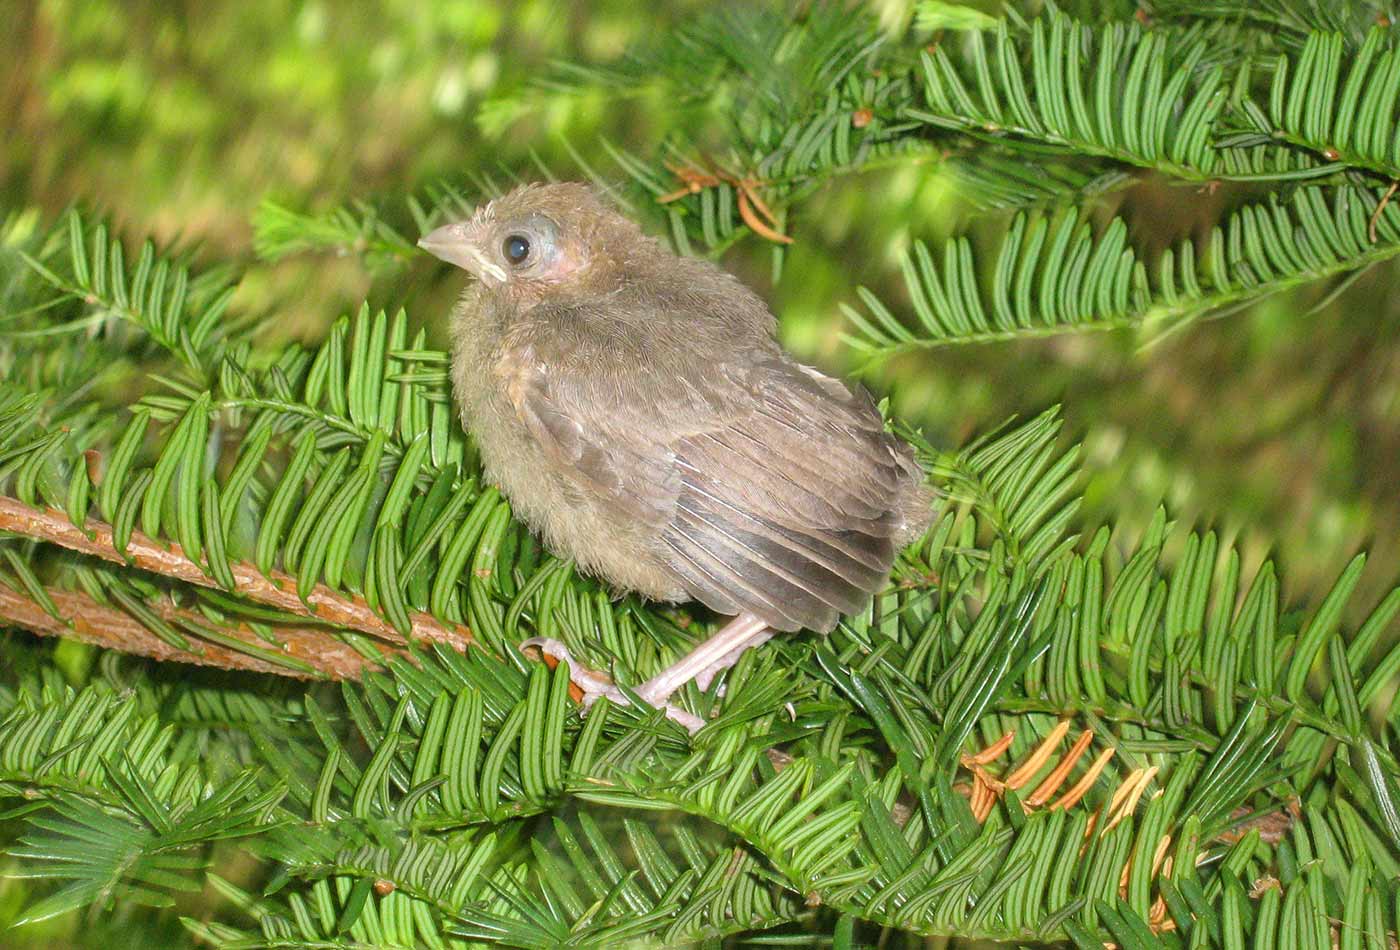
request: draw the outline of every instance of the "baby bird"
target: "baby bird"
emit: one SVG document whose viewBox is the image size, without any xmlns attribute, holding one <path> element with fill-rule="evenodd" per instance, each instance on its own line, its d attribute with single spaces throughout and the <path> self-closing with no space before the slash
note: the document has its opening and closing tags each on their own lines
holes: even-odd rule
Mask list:
<svg viewBox="0 0 1400 950">
<path fill-rule="evenodd" d="M 440 227 L 420 240 L 420 247 L 474 275 L 452 315 L 452 379 L 463 422 L 477 445 L 486 473 L 551 550 L 618 589 L 669 602 L 696 600 L 734 620 L 634 691 L 694 732 L 703 722 L 666 701 L 692 678 L 703 688 L 745 650 L 781 631 L 830 631 L 840 615 L 858 611 L 885 584 L 898 548 L 927 528 L 931 498 L 910 447 L 887 432 L 871 399 L 789 357 L 774 339 L 776 320 L 760 298 L 712 262 L 677 256 L 581 184 L 529 184 L 483 206 L 469 220 Z M 627 702 L 607 678 L 575 663 L 559 641 L 539 637 L 522 644 L 567 662 L 587 705 L 601 695 Z"/>
</svg>

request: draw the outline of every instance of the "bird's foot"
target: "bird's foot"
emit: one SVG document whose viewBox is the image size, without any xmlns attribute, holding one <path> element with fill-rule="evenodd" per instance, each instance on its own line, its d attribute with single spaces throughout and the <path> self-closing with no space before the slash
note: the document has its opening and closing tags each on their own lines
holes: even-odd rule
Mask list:
<svg viewBox="0 0 1400 950">
<path fill-rule="evenodd" d="M 630 701 L 608 676 L 592 669 L 573 657 L 566 645 L 557 639 L 542 637 L 533 637 L 522 642 L 519 647 L 523 651 L 536 650 L 546 662 L 553 660 L 552 666 L 565 661 L 569 666 L 571 682 L 581 695 L 575 697 L 587 711 L 599 697 L 606 697 L 612 702 L 622 705 L 629 705 Z M 705 724 L 703 719 L 685 710 L 663 701 L 654 704 L 665 712 L 666 716 L 684 727 L 693 734 Z M 647 696 L 641 695 L 644 700 L 650 701 Z"/>
</svg>

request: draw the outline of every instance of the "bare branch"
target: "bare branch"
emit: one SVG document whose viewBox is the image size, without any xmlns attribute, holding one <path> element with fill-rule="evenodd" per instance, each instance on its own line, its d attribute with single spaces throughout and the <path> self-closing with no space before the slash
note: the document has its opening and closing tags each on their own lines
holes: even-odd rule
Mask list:
<svg viewBox="0 0 1400 950">
<path fill-rule="evenodd" d="M 41 635 L 64 637 L 127 653 L 158 659 L 221 668 L 253 671 L 302 678 L 307 674 L 218 644 L 198 642 L 198 652 L 181 650 L 156 636 L 128 614 L 104 605 L 83 593 L 51 589 L 47 591 L 62 619 L 53 616 L 31 599 L 0 585 L 0 619 Z M 373 663 L 323 629 L 278 627 L 275 632 L 286 656 L 306 662 L 331 679 L 358 679 Z M 247 625 L 223 626 L 220 632 L 263 650 L 275 648 Z M 185 617 L 208 624 L 205 618 L 184 612 L 169 603 L 151 606 L 164 620 L 176 622 Z"/>
<path fill-rule="evenodd" d="M 200 586 L 218 588 L 216 583 L 199 565 L 185 557 L 179 545 L 172 542 L 168 548 L 139 532 L 133 532 L 124 558 L 114 546 L 111 526 L 89 518 L 82 532 L 61 511 L 32 508 L 12 498 L 0 497 L 0 531 L 6 531 Z M 406 644 L 405 638 L 359 597 L 340 593 L 323 584 L 316 585 L 304 602 L 296 592 L 296 579 L 278 570 L 266 577 L 253 565 L 235 561 L 231 566 L 237 595 L 294 614 L 313 618 L 370 635 L 393 644 Z M 475 641 L 467 628 L 445 625 L 429 614 L 410 611 L 413 640 L 446 643 L 461 652 Z"/>
</svg>

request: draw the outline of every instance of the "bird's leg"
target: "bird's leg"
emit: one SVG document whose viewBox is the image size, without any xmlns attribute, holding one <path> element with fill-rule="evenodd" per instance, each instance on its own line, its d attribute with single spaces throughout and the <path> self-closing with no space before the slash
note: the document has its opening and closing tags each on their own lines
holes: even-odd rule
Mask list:
<svg viewBox="0 0 1400 950">
<path fill-rule="evenodd" d="M 776 630 L 768 628 L 748 641 L 734 649 L 709 667 L 694 676 L 694 681 L 699 689 L 703 692 L 708 691 L 713 680 L 718 674 L 730 668 L 736 664 L 742 653 L 765 642 L 776 634 Z"/>
<path fill-rule="evenodd" d="M 555 638 L 535 637 L 523 641 L 520 645 L 521 650 L 532 648 L 541 654 L 558 662 L 566 662 L 569 666 L 571 682 L 582 692 L 581 703 L 586 711 L 599 698 L 605 696 L 611 701 L 620 705 L 629 705 L 627 697 L 607 676 L 590 668 L 573 657 L 565 644 Z M 683 726 L 692 734 L 704 725 L 704 721 L 694 714 L 664 702 L 655 702 L 644 696 L 648 702 L 662 709 L 669 718 Z"/>
<path fill-rule="evenodd" d="M 702 719 L 667 702 L 675 691 L 693 679 L 702 690 L 708 688 L 715 675 L 733 665 L 744 651 L 771 638 L 775 632 L 762 620 L 749 613 L 742 613 L 677 661 L 639 686 L 635 692 L 643 701 L 665 711 L 666 715 L 694 733 L 705 723 Z M 619 704 L 628 705 L 627 697 L 608 677 L 575 660 L 564 643 L 553 638 L 535 637 L 521 643 L 521 649 L 532 648 L 555 660 L 569 663 L 571 682 L 582 692 L 582 703 L 586 710 L 602 695 Z"/>
<path fill-rule="evenodd" d="M 642 684 L 636 691 L 638 696 L 655 706 L 665 703 L 675 691 L 691 680 L 696 680 L 702 689 L 706 689 L 715 675 L 733 665 L 744 651 L 769 639 L 774 633 L 765 622 L 752 614 L 746 612 L 738 615 L 713 635 L 698 645 L 683 657 Z"/>
</svg>

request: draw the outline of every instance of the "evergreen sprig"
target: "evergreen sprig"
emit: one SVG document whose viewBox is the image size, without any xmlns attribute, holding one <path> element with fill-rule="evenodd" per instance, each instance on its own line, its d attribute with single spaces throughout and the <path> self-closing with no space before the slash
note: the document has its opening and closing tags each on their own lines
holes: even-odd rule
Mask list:
<svg viewBox="0 0 1400 950">
<path fill-rule="evenodd" d="M 919 241 L 902 262 L 904 282 L 919 323 L 912 329 L 896 318 L 890 308 L 863 287 L 856 292 L 865 309 L 842 307 L 856 331 L 849 341 L 864 353 L 881 356 L 929 346 L 983 342 L 1084 330 L 1144 329 L 1164 332 L 1190 319 L 1239 307 L 1282 291 L 1354 273 L 1400 254 L 1400 215 L 1380 188 L 1308 186 L 1296 189 L 1285 199 L 1273 194 L 1260 202 L 1245 204 L 1214 228 L 1202 246 L 1187 238 L 1150 260 L 1130 246 L 1127 222 L 1115 217 L 1097 236 L 1089 222 L 1069 208 L 1053 215 L 1026 213 L 1015 216 L 996 254 L 978 260 L 967 238 L 950 240 L 938 257 Z"/>
</svg>

